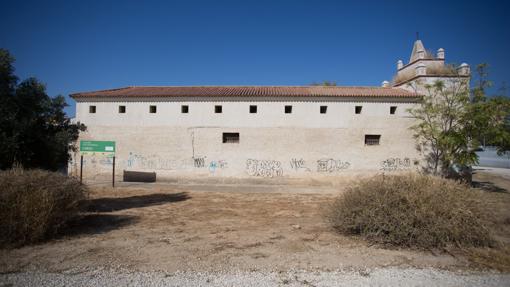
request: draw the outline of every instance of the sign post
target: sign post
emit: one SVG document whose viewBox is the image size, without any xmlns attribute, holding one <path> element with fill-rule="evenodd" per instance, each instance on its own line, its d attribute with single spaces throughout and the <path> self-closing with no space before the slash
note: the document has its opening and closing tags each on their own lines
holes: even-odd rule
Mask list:
<svg viewBox="0 0 510 287">
<path fill-rule="evenodd" d="M 91 155 L 100 154 L 109 156 L 113 156 L 112 171 L 112 188 L 115 184 L 115 154 L 116 148 L 115 141 L 95 141 L 81 140 L 80 143 L 80 152 L 81 156 L 80 167 L 80 182 L 82 182 L 83 168 L 83 155 Z"/>
<path fill-rule="evenodd" d="M 116 186 L 115 185 L 115 154 L 113 157 L 113 165 L 112 180 L 112 187 Z"/>
<path fill-rule="evenodd" d="M 83 169 L 83 155 L 80 155 L 80 184 L 82 183 Z"/>
</svg>

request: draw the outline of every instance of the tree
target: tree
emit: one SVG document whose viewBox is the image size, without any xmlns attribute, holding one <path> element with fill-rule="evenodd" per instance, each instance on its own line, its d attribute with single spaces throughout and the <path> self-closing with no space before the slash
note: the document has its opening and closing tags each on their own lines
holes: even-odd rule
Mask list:
<svg viewBox="0 0 510 287">
<path fill-rule="evenodd" d="M 328 80 L 321 82 L 318 83 L 314 82 L 309 85 L 313 86 L 337 86 L 337 83 L 333 81 L 326 81 Z"/>
<path fill-rule="evenodd" d="M 426 93 L 417 107 L 409 111 L 418 122 L 411 127 L 417 140 L 419 150 L 424 152 L 427 162 L 426 171 L 443 176 L 451 176 L 452 168 L 456 166 L 468 166 L 478 163 L 478 158 L 475 151 L 479 146 L 481 137 L 490 137 L 499 147 L 510 146 L 510 134 L 505 120 L 510 114 L 510 103 L 508 99 L 500 97 L 494 98 L 488 98 L 485 94 L 485 89 L 490 83 L 486 78 L 486 65 L 482 64 L 478 66 L 479 79 L 476 86 L 470 92 L 468 79 L 458 77 L 425 85 Z"/>
<path fill-rule="evenodd" d="M 14 62 L 14 58 L 9 54 L 7 50 L 0 49 L 0 125 L 0 168 L 3 168 L 5 162 L 12 161 L 12 153 L 8 152 L 13 149 L 15 145 L 13 131 L 14 133 L 15 113 L 16 108 L 14 102 L 14 95 L 18 79 L 14 74 L 14 69 L 12 63 Z"/>
<path fill-rule="evenodd" d="M 502 94 L 492 97 L 487 97 L 486 90 L 494 85 L 488 78 L 488 64 L 479 64 L 477 68 L 478 79 L 475 86 L 472 90 L 472 104 L 471 109 L 473 112 L 473 124 L 476 131 L 478 132 L 477 136 L 479 141 L 484 145 L 496 146 L 500 155 L 510 149 L 510 101 L 505 95 L 506 91 L 505 84 L 498 90 Z M 478 127 L 484 127 L 481 129 L 476 129 Z"/>
<path fill-rule="evenodd" d="M 7 50 L 0 49 L 0 112 L 2 116 L 0 122 L 0 169 L 7 169 L 17 164 L 27 168 L 40 168 L 55 170 L 65 167 L 70 158 L 70 151 L 76 150 L 75 144 L 78 138 L 79 133 L 87 128 L 81 123 L 73 124 L 65 114 L 63 110 L 67 105 L 63 96 L 49 97 L 46 93 L 46 87 L 35 78 L 27 79 L 18 84 L 18 80 L 14 73 L 13 63 L 14 59 Z"/>
</svg>

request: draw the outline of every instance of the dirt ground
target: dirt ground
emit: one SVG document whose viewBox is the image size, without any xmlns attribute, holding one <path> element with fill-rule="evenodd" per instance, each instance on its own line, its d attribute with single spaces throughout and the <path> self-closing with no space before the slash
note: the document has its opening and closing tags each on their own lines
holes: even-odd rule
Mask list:
<svg viewBox="0 0 510 287">
<path fill-rule="evenodd" d="M 379 246 L 371 246 L 359 239 L 340 235 L 330 228 L 324 217 L 330 203 L 340 193 L 345 182 L 333 185 L 303 184 L 284 185 L 236 184 L 160 184 L 126 185 L 114 189 L 105 187 L 93 187 L 87 213 L 79 220 L 73 223 L 61 237 L 44 243 L 12 250 L 0 250 L 0 273 L 34 270 L 57 272 L 91 267 L 122 268 L 139 271 L 219 271 L 230 270 L 253 271 L 257 270 L 278 271 L 297 269 L 325 271 L 350 269 L 357 270 L 376 267 L 421 268 L 430 267 L 451 270 L 469 270 L 475 267 L 466 257 L 442 253 L 387 249 Z M 478 170 L 474 177 L 479 187 L 484 188 L 494 204 L 497 238 L 508 244 L 510 237 L 510 172 L 499 173 L 486 170 Z"/>
</svg>

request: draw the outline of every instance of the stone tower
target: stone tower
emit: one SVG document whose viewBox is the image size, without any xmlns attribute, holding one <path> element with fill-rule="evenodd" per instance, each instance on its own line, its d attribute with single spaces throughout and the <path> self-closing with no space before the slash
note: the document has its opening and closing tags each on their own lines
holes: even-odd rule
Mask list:
<svg viewBox="0 0 510 287">
<path fill-rule="evenodd" d="M 411 55 L 408 63 L 404 64 L 402 60 L 397 60 L 397 73 L 393 79 L 392 84 L 393 87 L 397 87 L 416 92 L 425 94 L 424 86 L 427 84 L 433 84 L 435 81 L 440 80 L 446 83 L 450 82 L 453 80 L 463 79 L 469 81 L 470 75 L 470 68 L 468 64 L 464 63 L 459 66 L 454 66 L 449 64 L 445 64 L 445 50 L 440 47 L 435 55 L 430 51 L 426 50 L 421 40 L 417 39 L 414 43 Z"/>
</svg>

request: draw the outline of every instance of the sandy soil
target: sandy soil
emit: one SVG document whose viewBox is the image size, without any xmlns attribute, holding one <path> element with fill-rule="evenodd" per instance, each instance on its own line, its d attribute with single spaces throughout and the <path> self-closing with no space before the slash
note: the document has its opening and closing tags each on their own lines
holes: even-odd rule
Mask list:
<svg viewBox="0 0 510 287">
<path fill-rule="evenodd" d="M 325 271 L 338 270 L 360 270 L 385 267 L 408 268 L 437 268 L 451 270 L 467 270 L 471 267 L 469 261 L 461 256 L 402 250 L 391 250 L 376 246 L 370 246 L 361 240 L 336 234 L 325 221 L 324 214 L 329 204 L 342 190 L 341 185 L 253 185 L 217 184 L 212 186 L 201 184 L 175 184 L 155 185 L 148 184 L 118 187 L 114 189 L 94 186 L 88 212 L 59 238 L 45 243 L 12 250 L 0 250 L 0 273 L 36 270 L 55 272 L 92 267 L 119 268 L 140 271 L 199 271 L 212 272 L 230 270 L 253 271 L 283 271 L 294 269 Z M 485 171 L 478 171 L 479 184 L 485 188 L 494 188 L 489 192 L 498 195 L 496 202 L 508 208 L 510 200 L 510 181 L 499 175 L 489 174 Z M 509 208 L 497 215 L 504 220 L 510 219 Z M 510 230 L 501 229 L 499 235 L 502 239 L 509 238 Z"/>
</svg>

